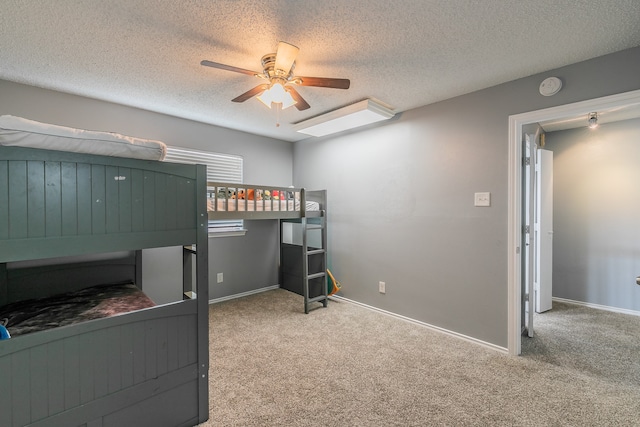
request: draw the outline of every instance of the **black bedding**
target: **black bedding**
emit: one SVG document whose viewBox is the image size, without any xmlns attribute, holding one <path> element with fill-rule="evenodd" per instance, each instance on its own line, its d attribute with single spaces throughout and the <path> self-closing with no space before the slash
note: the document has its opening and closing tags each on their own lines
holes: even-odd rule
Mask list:
<svg viewBox="0 0 640 427">
<path fill-rule="evenodd" d="M 7 318 L 6 327 L 12 337 L 53 328 L 95 319 L 103 318 L 154 306 L 153 302 L 139 289 L 133 284 L 108 285 L 94 286 L 77 291 L 40 299 L 35 299 L 17 302 L 0 307 L 0 322 Z"/>
</svg>

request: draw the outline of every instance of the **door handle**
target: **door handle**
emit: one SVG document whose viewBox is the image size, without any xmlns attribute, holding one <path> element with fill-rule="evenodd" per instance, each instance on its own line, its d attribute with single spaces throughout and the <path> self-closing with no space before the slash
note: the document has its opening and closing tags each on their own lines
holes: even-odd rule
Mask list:
<svg viewBox="0 0 640 427">
<path fill-rule="evenodd" d="M 636 277 L 636 284 L 639 285 L 640 285 L 640 276 Z"/>
</svg>

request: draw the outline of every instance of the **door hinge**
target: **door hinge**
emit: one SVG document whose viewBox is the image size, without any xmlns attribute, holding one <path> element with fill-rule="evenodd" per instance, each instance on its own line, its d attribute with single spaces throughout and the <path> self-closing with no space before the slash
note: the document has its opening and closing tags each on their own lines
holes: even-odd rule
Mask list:
<svg viewBox="0 0 640 427">
<path fill-rule="evenodd" d="M 523 228 L 523 233 L 528 234 L 530 233 L 530 226 L 528 225 L 524 225 Z"/>
<path fill-rule="evenodd" d="M 523 165 L 528 166 L 529 166 L 531 162 L 531 158 L 530 157 L 527 157 L 523 158 Z"/>
</svg>

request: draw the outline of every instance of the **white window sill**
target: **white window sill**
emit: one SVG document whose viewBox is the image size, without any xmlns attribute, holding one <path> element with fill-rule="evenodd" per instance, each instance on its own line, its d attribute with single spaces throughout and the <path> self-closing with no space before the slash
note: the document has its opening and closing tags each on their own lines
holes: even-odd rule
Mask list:
<svg viewBox="0 0 640 427">
<path fill-rule="evenodd" d="M 209 232 L 208 235 L 209 238 L 228 237 L 240 236 L 244 236 L 247 232 L 246 228 L 241 230 L 225 231 L 219 231 Z"/>
</svg>

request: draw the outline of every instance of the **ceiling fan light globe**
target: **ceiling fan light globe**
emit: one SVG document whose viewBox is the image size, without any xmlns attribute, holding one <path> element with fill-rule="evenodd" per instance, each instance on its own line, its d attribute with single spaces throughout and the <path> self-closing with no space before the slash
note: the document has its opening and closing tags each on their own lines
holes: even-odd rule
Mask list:
<svg viewBox="0 0 640 427">
<path fill-rule="evenodd" d="M 277 82 L 272 84 L 271 88 L 269 90 L 274 101 L 275 102 L 280 102 L 283 100 L 286 93 L 282 84 L 281 84 Z"/>
<path fill-rule="evenodd" d="M 269 108 L 272 108 L 272 104 L 276 103 L 278 104 L 282 104 L 282 109 L 289 108 L 297 102 L 293 98 L 290 93 L 285 90 L 281 83 L 274 83 L 269 90 L 265 91 L 265 92 L 256 98 Z"/>
<path fill-rule="evenodd" d="M 284 42 L 280 42 L 277 49 L 275 63 L 274 68 L 283 72 L 284 75 L 287 75 L 290 71 L 293 64 L 299 51 L 299 48 L 291 44 Z"/>
<path fill-rule="evenodd" d="M 282 103 L 282 108 L 285 109 L 286 109 L 296 104 L 296 102 L 293 98 L 291 94 L 289 92 L 285 92 L 285 94 Z"/>
<path fill-rule="evenodd" d="M 266 107 L 271 109 L 271 105 L 272 103 L 271 99 L 268 95 L 267 92 L 269 91 L 265 91 L 262 95 L 256 97 L 259 101 L 263 103 Z"/>
</svg>

